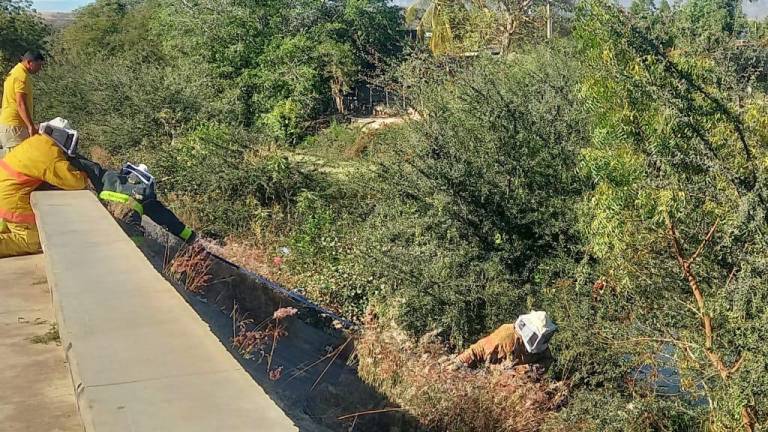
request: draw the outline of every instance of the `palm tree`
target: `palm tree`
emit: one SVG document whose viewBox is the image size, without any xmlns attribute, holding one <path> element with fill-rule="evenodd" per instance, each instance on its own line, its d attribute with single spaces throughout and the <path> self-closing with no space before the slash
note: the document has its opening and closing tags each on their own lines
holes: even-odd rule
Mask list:
<svg viewBox="0 0 768 432">
<path fill-rule="evenodd" d="M 450 18 L 449 9 L 453 6 L 462 4 L 457 0 L 418 0 L 405 10 L 406 23 L 410 25 L 418 20 L 417 32 L 420 38 L 425 39 L 429 32 L 429 46 L 433 53 L 445 53 L 450 47 L 453 41 L 453 32 Z M 420 11 L 424 11 L 421 17 L 417 17 Z"/>
<path fill-rule="evenodd" d="M 406 10 L 406 23 L 412 24 L 418 21 L 417 31 L 420 37 L 424 38 L 430 31 L 429 47 L 435 53 L 444 53 L 449 50 L 453 42 L 455 28 L 451 18 L 456 16 L 457 11 L 465 12 L 480 11 L 495 15 L 498 23 L 495 32 L 503 52 L 509 52 L 513 45 L 514 37 L 527 25 L 536 27 L 538 18 L 533 11 L 534 7 L 546 2 L 546 36 L 550 39 L 552 30 L 550 8 L 550 0 L 537 1 L 533 0 L 418 0 Z M 424 15 L 418 16 L 422 10 Z"/>
</svg>

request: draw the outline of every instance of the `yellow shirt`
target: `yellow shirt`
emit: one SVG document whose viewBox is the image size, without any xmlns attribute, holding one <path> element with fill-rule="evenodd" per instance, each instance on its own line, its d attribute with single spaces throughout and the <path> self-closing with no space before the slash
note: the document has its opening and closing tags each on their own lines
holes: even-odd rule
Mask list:
<svg viewBox="0 0 768 432">
<path fill-rule="evenodd" d="M 25 93 L 25 100 L 28 111 L 31 117 L 33 113 L 33 107 L 32 88 L 30 74 L 20 62 L 10 71 L 5 80 L 3 88 L 2 103 L 0 106 L 0 125 L 9 126 L 17 126 L 26 127 L 25 123 L 18 112 L 17 106 L 16 93 Z"/>
</svg>

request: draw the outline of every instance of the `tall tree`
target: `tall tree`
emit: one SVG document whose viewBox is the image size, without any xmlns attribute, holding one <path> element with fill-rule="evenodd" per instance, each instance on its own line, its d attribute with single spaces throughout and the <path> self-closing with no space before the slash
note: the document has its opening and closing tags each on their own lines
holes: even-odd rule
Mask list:
<svg viewBox="0 0 768 432">
<path fill-rule="evenodd" d="M 410 25 L 417 21 L 417 31 L 420 38 L 425 39 L 430 38 L 428 43 L 432 52 L 437 54 L 444 53 L 450 50 L 454 41 L 455 23 L 453 22 L 456 18 L 457 13 L 466 13 L 465 6 L 462 2 L 454 0 L 434 0 L 427 2 L 414 2 L 406 11 L 406 23 Z"/>
<path fill-rule="evenodd" d="M 30 49 L 43 49 L 45 38 L 50 34 L 50 29 L 31 9 L 31 2 L 27 0 L 0 0 L 0 66 L 4 69 L 10 63 L 14 62 L 26 51 Z"/>
<path fill-rule="evenodd" d="M 667 15 L 671 13 L 672 11 L 670 4 L 668 0 L 662 0 L 659 5 L 659 13 L 662 15 Z"/>
<path fill-rule="evenodd" d="M 419 34 L 423 37 L 429 33 L 429 47 L 435 53 L 444 53 L 453 50 L 473 50 L 487 48 L 494 46 L 498 47 L 505 53 L 511 52 L 514 46 L 543 40 L 551 36 L 552 24 L 558 11 L 570 9 L 571 2 L 567 0 L 472 0 L 467 2 L 458 0 L 422 0 L 411 5 L 406 12 L 406 22 L 417 23 Z"/>
<path fill-rule="evenodd" d="M 592 72 L 585 81 L 584 94 L 589 105 L 594 107 L 591 145 L 583 153 L 585 165 L 596 186 L 585 201 L 582 226 L 610 293 L 606 293 L 606 303 L 619 299 L 627 323 L 603 330 L 619 343 L 646 351 L 636 358 L 638 367 L 669 368 L 679 374 L 689 400 L 706 399 L 710 430 L 733 430 L 744 426 L 751 431 L 766 401 L 768 379 L 757 378 L 768 364 L 765 348 L 747 335 L 764 332 L 768 296 L 748 294 L 766 267 L 766 168 L 759 160 L 766 155 L 761 129 L 755 121 L 762 111 L 762 97 L 746 102 L 746 107 L 739 110 L 727 91 L 735 78 L 727 67 L 711 61 L 699 61 L 698 48 L 724 42 L 716 38 L 730 34 L 738 6 L 707 0 L 691 0 L 686 20 L 698 15 L 716 29 L 699 28 L 691 41 L 703 43 L 673 57 L 617 8 L 595 0 L 583 4 L 578 36 L 586 50 Z M 655 357 L 665 351 L 670 353 L 669 362 Z"/>
<path fill-rule="evenodd" d="M 653 14 L 656 8 L 653 0 L 633 0 L 629 7 L 629 12 L 634 15 L 638 17 L 645 17 Z"/>
<path fill-rule="evenodd" d="M 682 4 L 675 16 L 676 44 L 680 47 L 696 53 L 717 53 L 729 45 L 739 33 L 745 21 L 741 6 L 741 0 L 690 0 Z"/>
</svg>

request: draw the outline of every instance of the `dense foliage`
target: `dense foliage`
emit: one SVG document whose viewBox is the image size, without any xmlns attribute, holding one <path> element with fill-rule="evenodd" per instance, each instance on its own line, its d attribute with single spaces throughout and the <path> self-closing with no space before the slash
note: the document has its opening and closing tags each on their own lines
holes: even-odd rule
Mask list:
<svg viewBox="0 0 768 432">
<path fill-rule="evenodd" d="M 568 384 L 570 399 L 536 426 L 548 431 L 757 430 L 768 427 L 768 350 L 764 341 L 768 319 L 766 211 L 768 162 L 768 27 L 743 15 L 737 0 L 690 0 L 681 4 L 635 0 L 627 10 L 601 0 L 550 3 L 554 32 L 548 39 L 546 2 L 419 2 L 416 8 L 401 12 L 383 0 L 188 0 L 101 0 L 78 11 L 75 22 L 49 40 L 52 61 L 36 81 L 39 111 L 73 119 L 93 154 L 116 161 L 128 158 L 148 163 L 160 179 L 163 198 L 192 225 L 224 246 L 245 243 L 265 261 L 264 267 L 316 301 L 353 319 L 378 316 L 380 328 L 391 325 L 415 338 L 436 329 L 456 350 L 529 309 L 547 309 L 560 328 L 551 345 L 557 360 L 548 378 Z M 379 129 L 349 125 L 348 100 L 361 88 L 373 83 L 394 93 L 395 125 Z M 0 51 L 9 58 L 24 46 L 44 43 L 45 31 L 12 31 L 0 29 Z M 367 369 L 371 382 L 386 383 L 385 391 L 411 401 L 406 382 L 375 375 L 376 367 Z M 10 2 L 0 18 L 23 16 L 36 22 L 22 4 Z M 406 20 L 419 31 L 409 41 Z M 508 424 L 494 417 L 488 424 Z"/>
<path fill-rule="evenodd" d="M 474 64 L 462 63 L 418 71 L 425 81 L 411 96 L 415 104 L 426 108 L 425 120 L 408 124 L 396 133 L 382 138 L 389 154 L 383 158 L 375 182 L 386 205 L 378 206 L 368 221 L 373 244 L 379 245 L 367 254 L 372 268 L 375 262 L 387 262 L 386 266 L 377 265 L 377 277 L 387 288 L 385 297 L 401 299 L 397 312 L 406 326 L 417 334 L 439 326 L 449 330 L 458 344 L 464 344 L 506 321 L 535 297 L 540 267 L 548 260 L 574 243 L 575 214 L 572 205 L 586 185 L 575 170 L 579 147 L 585 139 L 584 114 L 573 90 L 579 76 L 565 72 L 572 66 L 558 50 L 535 50 L 506 61 L 482 60 Z M 445 73 L 455 74 L 448 85 L 438 77 Z"/>
<path fill-rule="evenodd" d="M 15 63 L 24 52 L 30 49 L 41 49 L 44 45 L 44 40 L 50 31 L 47 25 L 29 9 L 30 2 L 23 0 L 0 0 L 0 68 L 5 70 L 11 65 Z"/>
</svg>

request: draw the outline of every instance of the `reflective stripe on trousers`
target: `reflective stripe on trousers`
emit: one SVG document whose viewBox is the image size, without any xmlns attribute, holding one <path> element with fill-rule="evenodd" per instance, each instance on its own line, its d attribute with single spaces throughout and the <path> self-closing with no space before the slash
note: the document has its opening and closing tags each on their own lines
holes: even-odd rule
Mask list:
<svg viewBox="0 0 768 432">
<path fill-rule="evenodd" d="M 103 200 L 116 202 L 126 204 L 130 206 L 135 211 L 142 215 L 144 214 L 144 210 L 142 205 L 137 201 L 129 196 L 125 194 L 109 191 L 103 191 L 99 194 L 99 198 Z"/>
<path fill-rule="evenodd" d="M 34 189 L 38 187 L 42 182 L 42 180 L 31 177 L 18 171 L 4 160 L 0 160 L 0 169 L 14 179 L 17 184 Z M 3 219 L 8 222 L 23 224 L 30 224 L 34 225 L 36 222 L 34 212 L 14 212 L 6 209 L 0 208 L 0 219 Z"/>
</svg>

